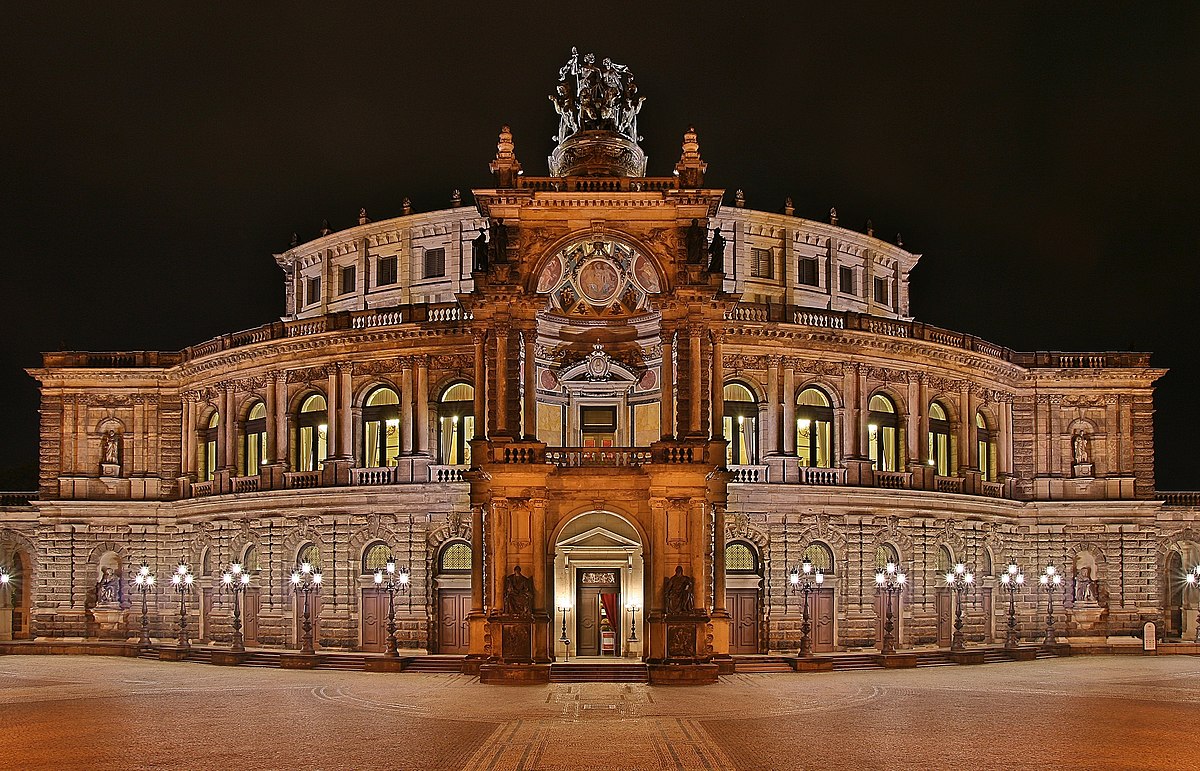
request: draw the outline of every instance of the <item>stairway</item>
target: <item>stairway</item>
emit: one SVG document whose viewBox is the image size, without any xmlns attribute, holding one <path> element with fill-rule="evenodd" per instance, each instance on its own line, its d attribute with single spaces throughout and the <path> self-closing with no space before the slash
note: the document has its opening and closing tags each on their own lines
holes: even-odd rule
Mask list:
<svg viewBox="0 0 1200 771">
<path fill-rule="evenodd" d="M 750 673 L 789 673 L 794 671 L 788 659 L 778 656 L 734 655 L 733 660 L 735 673 L 741 674 Z"/>
<path fill-rule="evenodd" d="M 432 674 L 461 673 L 464 660 L 464 656 L 444 655 L 426 655 L 407 658 L 403 667 L 404 672 Z"/>
<path fill-rule="evenodd" d="M 649 683 L 649 673 L 647 665 L 643 663 L 556 663 L 551 664 L 550 675 L 550 682 L 561 683 L 602 682 L 637 683 Z"/>
<path fill-rule="evenodd" d="M 849 655 L 839 655 L 832 658 L 834 662 L 833 667 L 834 671 L 857 671 L 879 669 L 883 667 L 876 660 L 876 654 L 851 654 Z"/>
</svg>

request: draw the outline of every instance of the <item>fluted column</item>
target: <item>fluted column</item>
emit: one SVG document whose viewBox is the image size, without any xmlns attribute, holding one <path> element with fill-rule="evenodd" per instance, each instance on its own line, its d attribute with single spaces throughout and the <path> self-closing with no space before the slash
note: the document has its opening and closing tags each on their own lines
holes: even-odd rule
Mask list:
<svg viewBox="0 0 1200 771">
<path fill-rule="evenodd" d="M 181 474 L 186 475 L 191 475 L 195 473 L 197 448 L 196 413 L 196 403 L 189 395 L 185 395 L 182 402 L 183 410 L 183 440 L 181 456 Z"/>
<path fill-rule="evenodd" d="M 979 461 L 978 444 L 976 440 L 976 433 L 975 416 L 978 409 L 979 399 L 973 389 L 968 391 L 967 398 L 967 411 L 963 418 L 967 440 L 967 455 L 969 469 L 979 469 Z"/>
<path fill-rule="evenodd" d="M 500 434 L 506 434 L 508 426 L 507 393 L 506 377 L 508 361 L 508 336 L 506 328 L 497 327 L 493 332 L 496 343 L 495 347 L 496 365 L 495 388 L 495 410 L 496 432 Z"/>
<path fill-rule="evenodd" d="M 484 558 L 483 547 L 483 507 L 479 505 L 472 505 L 472 517 L 471 536 L 472 558 L 471 578 L 472 608 L 472 613 L 481 613 L 484 608 L 483 563 Z"/>
<path fill-rule="evenodd" d="M 400 392 L 399 396 L 400 404 L 400 455 L 410 455 L 413 451 L 417 429 L 413 419 L 414 413 L 413 375 L 411 359 L 404 359 L 401 366 L 400 379 Z"/>
<path fill-rule="evenodd" d="M 488 431 L 488 424 L 486 408 L 486 396 L 487 380 L 485 347 L 486 333 L 482 331 L 475 331 L 472 336 L 474 352 L 474 415 L 475 433 L 477 438 L 484 438 Z"/>
<path fill-rule="evenodd" d="M 666 439 L 674 437 L 674 376 L 673 353 L 673 334 L 671 330 L 664 328 L 662 334 L 660 376 L 660 426 L 662 437 Z"/>
<path fill-rule="evenodd" d="M 959 416 L 957 436 L 958 445 L 957 450 L 957 461 L 960 474 L 970 467 L 970 428 L 973 417 L 970 411 L 970 384 L 964 380 L 960 386 L 959 401 Z"/>
<path fill-rule="evenodd" d="M 701 430 L 701 405 L 703 400 L 702 381 L 701 336 L 704 330 L 699 324 L 689 325 L 689 369 L 690 375 L 689 398 L 689 426 L 686 434 L 699 434 Z"/>
<path fill-rule="evenodd" d="M 912 468 L 926 463 L 926 449 L 928 430 L 928 410 L 924 400 L 927 398 L 925 380 L 923 375 L 910 378 L 907 384 L 907 408 L 908 418 L 906 424 L 906 442 L 908 449 L 908 462 Z"/>
<path fill-rule="evenodd" d="M 219 434 L 222 440 L 220 451 L 221 465 L 233 474 L 236 466 L 236 430 L 235 395 L 233 385 L 228 383 L 223 390 L 222 397 L 220 430 Z"/>
<path fill-rule="evenodd" d="M 712 601 L 714 613 L 726 611 L 726 599 L 725 524 L 725 506 L 720 504 L 713 504 L 712 509 L 713 514 L 714 540 L 713 568 L 714 574 L 714 594 Z"/>
<path fill-rule="evenodd" d="M 429 455 L 429 437 L 430 433 L 429 410 L 428 365 L 428 357 L 423 356 L 417 358 L 414 382 L 415 414 L 416 433 L 415 438 L 415 452 L 420 455 Z"/>
<path fill-rule="evenodd" d="M 1012 454 L 1013 450 L 1012 433 L 1012 402 L 1006 399 L 999 402 L 998 407 L 998 419 L 996 428 L 997 436 L 996 441 L 998 457 L 997 462 L 998 472 L 1002 479 L 1012 474 L 1013 462 Z"/>
<path fill-rule="evenodd" d="M 352 365 L 348 362 L 338 366 L 339 386 L 339 411 L 338 426 L 340 434 L 339 443 L 339 455 L 344 458 L 354 458 L 352 407 Z"/>
<path fill-rule="evenodd" d="M 782 370 L 782 423 L 781 428 L 783 444 L 783 452 L 791 457 L 796 455 L 797 422 L 796 417 L 796 401 L 795 374 L 793 368 L 785 363 Z"/>
<path fill-rule="evenodd" d="M 535 353 L 536 347 L 536 329 L 526 329 L 523 336 L 524 340 L 524 362 L 523 427 L 522 432 L 524 439 L 532 441 L 536 439 L 537 431 L 537 406 L 536 369 Z"/>
<path fill-rule="evenodd" d="M 714 330 L 711 334 L 712 342 L 712 366 L 711 381 L 712 403 L 710 429 L 710 436 L 715 439 L 721 438 L 723 434 L 724 402 L 723 389 L 724 391 L 723 337 L 721 332 Z"/>
<path fill-rule="evenodd" d="M 338 445 L 340 441 L 338 430 L 340 423 L 338 392 L 339 379 L 336 365 L 330 365 L 327 380 L 326 407 L 327 445 L 326 449 L 327 457 L 331 458 L 336 457 L 339 453 Z"/>
<path fill-rule="evenodd" d="M 764 431 L 766 441 L 764 447 L 766 454 L 777 455 L 780 451 L 779 413 L 780 409 L 780 378 L 781 366 L 779 357 L 770 357 L 767 372 L 766 401 L 767 410 L 765 432 Z"/>
<path fill-rule="evenodd" d="M 549 595 L 546 577 L 545 518 L 545 500 L 531 500 L 529 504 L 532 521 L 532 534 L 533 554 L 532 579 L 535 587 L 533 609 L 534 613 L 538 615 L 546 613 L 549 604 L 549 610 L 553 611 L 553 602 Z"/>
</svg>

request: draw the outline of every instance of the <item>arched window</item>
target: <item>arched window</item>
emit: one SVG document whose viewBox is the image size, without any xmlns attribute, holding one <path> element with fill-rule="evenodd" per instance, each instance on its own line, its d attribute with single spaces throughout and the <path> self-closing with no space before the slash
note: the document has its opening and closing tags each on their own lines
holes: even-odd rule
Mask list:
<svg viewBox="0 0 1200 771">
<path fill-rule="evenodd" d="M 954 566 L 954 559 L 949 547 L 943 544 L 938 547 L 936 569 L 939 574 L 945 574 L 951 572 Z"/>
<path fill-rule="evenodd" d="M 327 406 L 325 398 L 319 394 L 314 394 L 307 397 L 302 403 L 297 419 L 297 434 L 296 467 L 297 471 L 315 471 L 320 469 L 327 456 Z"/>
<path fill-rule="evenodd" d="M 876 565 L 880 568 L 885 567 L 889 562 L 895 564 L 899 565 L 899 556 L 896 549 L 892 544 L 884 543 L 878 546 L 876 550 Z"/>
<path fill-rule="evenodd" d="M 928 456 L 928 462 L 938 476 L 949 476 L 951 472 L 951 439 L 950 426 L 946 412 L 941 404 L 935 401 L 929 405 Z"/>
<path fill-rule="evenodd" d="M 207 427 L 201 431 L 200 444 L 200 451 L 202 463 L 200 478 L 205 481 L 214 479 L 218 463 L 217 457 L 220 416 L 218 412 L 214 411 L 208 420 Z"/>
<path fill-rule="evenodd" d="M 982 412 L 976 412 L 975 420 L 978 454 L 978 466 L 984 481 L 995 481 L 996 476 L 995 461 L 995 439 L 993 431 L 988 426 L 987 421 Z"/>
<path fill-rule="evenodd" d="M 994 559 L 991 550 L 985 547 L 978 553 L 982 563 L 979 567 L 978 573 L 982 576 L 994 576 Z"/>
<path fill-rule="evenodd" d="M 797 400 L 797 440 L 796 445 L 800 466 L 830 468 L 833 464 L 833 421 L 834 415 L 830 400 L 824 392 L 815 387 L 807 387 L 799 394 Z"/>
<path fill-rule="evenodd" d="M 758 561 L 756 552 L 748 543 L 738 541 L 727 544 L 725 554 L 725 568 L 727 573 L 753 574 L 758 572 Z"/>
<path fill-rule="evenodd" d="M 385 543 L 381 541 L 376 541 L 368 546 L 363 552 L 362 563 L 362 574 L 373 574 L 377 571 L 386 569 L 386 565 L 392 556 L 390 547 Z"/>
<path fill-rule="evenodd" d="M 262 401 L 257 401 L 250 410 L 244 425 L 243 472 L 244 476 L 254 476 L 259 474 L 262 466 L 267 463 L 266 407 Z"/>
<path fill-rule="evenodd" d="M 298 552 L 296 561 L 297 567 L 306 562 L 311 565 L 314 572 L 320 572 L 321 556 L 319 545 L 309 542 L 304 545 Z"/>
<path fill-rule="evenodd" d="M 472 568 L 472 551 L 468 542 L 456 541 L 450 543 L 443 548 L 440 555 L 438 564 L 440 573 L 462 573 L 469 572 Z"/>
<path fill-rule="evenodd" d="M 868 453 L 875 469 L 881 471 L 897 471 L 899 466 L 898 433 L 898 423 L 895 405 L 890 398 L 882 394 L 877 394 L 871 397 L 868 407 Z"/>
<path fill-rule="evenodd" d="M 212 574 L 211 548 L 206 547 L 202 550 L 200 562 L 200 576 L 208 576 Z"/>
<path fill-rule="evenodd" d="M 814 570 L 819 570 L 828 577 L 834 574 L 834 560 L 832 550 L 825 544 L 821 542 L 812 542 L 805 549 L 801 558 L 808 560 L 812 565 Z"/>
<path fill-rule="evenodd" d="M 752 391 L 743 384 L 734 382 L 724 385 L 724 414 L 723 423 L 724 437 L 728 440 L 726 458 L 726 465 L 751 465 L 756 463 L 757 449 L 757 436 L 756 427 L 758 411 L 758 405 Z"/>
<path fill-rule="evenodd" d="M 242 565 L 244 570 L 249 573 L 255 573 L 260 570 L 258 552 L 256 547 L 252 544 L 246 547 L 242 557 Z"/>
<path fill-rule="evenodd" d="M 398 465 L 400 446 L 399 398 L 395 391 L 387 387 L 381 387 L 372 391 L 368 396 L 362 410 L 363 432 L 363 466 L 368 467 L 381 467 Z"/>
<path fill-rule="evenodd" d="M 474 389 L 470 384 L 461 382 L 450 385 L 442 392 L 438 406 L 439 429 L 438 434 L 438 445 L 439 463 L 446 465 L 469 465 L 471 461 L 470 441 L 474 438 Z"/>
</svg>

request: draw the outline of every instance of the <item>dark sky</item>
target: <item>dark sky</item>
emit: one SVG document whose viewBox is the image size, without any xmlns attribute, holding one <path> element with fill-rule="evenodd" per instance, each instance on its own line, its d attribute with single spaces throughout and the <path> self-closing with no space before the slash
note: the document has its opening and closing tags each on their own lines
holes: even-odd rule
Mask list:
<svg viewBox="0 0 1200 771">
<path fill-rule="evenodd" d="M 9 4 L 0 27 L 0 260 L 4 301 L 0 316 L 0 391 L 9 428 L 0 444 L 0 489 L 33 489 L 36 463 L 37 389 L 21 368 L 39 364 L 38 351 L 173 349 L 272 320 L 283 312 L 282 281 L 271 255 L 285 247 L 293 230 L 311 239 L 325 217 L 337 228 L 352 225 L 361 206 L 376 220 L 397 215 L 406 195 L 419 211 L 445 207 L 452 189 L 486 186 L 498 127 L 510 122 L 526 173 L 543 174 L 557 119 L 546 97 L 572 45 L 630 66 L 648 99 L 639 119 L 651 174 L 669 174 L 688 123 L 697 126 L 711 186 L 745 189 L 749 207 L 776 211 L 790 194 L 799 215 L 822 220 L 835 204 L 843 225 L 861 229 L 867 218 L 924 256 L 912 279 L 915 317 L 1022 350 L 1153 350 L 1155 365 L 1172 369 L 1158 390 L 1156 423 L 1160 488 L 1196 490 L 1194 390 L 1200 382 L 1192 322 L 1200 284 L 1200 130 L 1200 4 L 878 4 L 616 3 L 506 4 L 438 3 L 433 11 L 398 2 L 375 9 L 338 3 Z"/>
</svg>

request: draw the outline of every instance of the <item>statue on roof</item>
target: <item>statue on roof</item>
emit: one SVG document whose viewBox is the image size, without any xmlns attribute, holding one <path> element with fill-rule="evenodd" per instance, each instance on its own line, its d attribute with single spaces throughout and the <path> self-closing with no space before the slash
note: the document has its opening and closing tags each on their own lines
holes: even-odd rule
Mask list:
<svg viewBox="0 0 1200 771">
<path fill-rule="evenodd" d="M 628 67 L 605 57 L 598 65 L 593 52 L 580 56 L 578 49 L 573 47 L 570 56 L 558 73 L 558 82 L 554 94 L 548 95 L 560 117 L 559 131 L 554 139 L 560 143 L 579 131 L 609 131 L 621 134 L 635 142 L 639 141 L 636 119 L 644 100 Z"/>
</svg>

